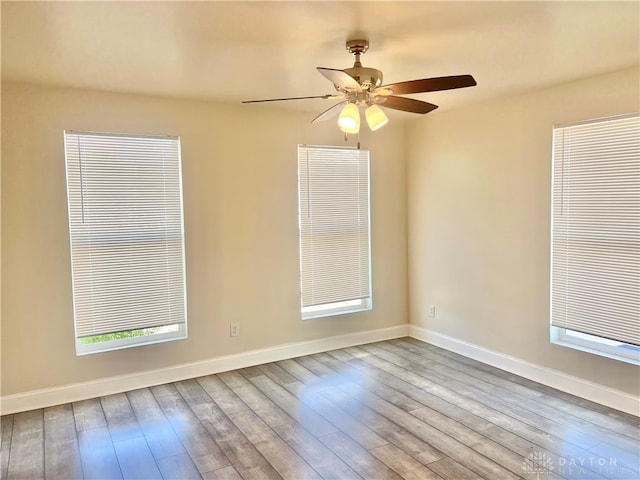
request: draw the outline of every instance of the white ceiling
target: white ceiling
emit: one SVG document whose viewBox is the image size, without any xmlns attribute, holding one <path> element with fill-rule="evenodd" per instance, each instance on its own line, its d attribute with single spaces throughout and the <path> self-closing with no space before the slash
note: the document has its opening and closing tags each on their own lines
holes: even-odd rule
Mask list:
<svg viewBox="0 0 640 480">
<path fill-rule="evenodd" d="M 640 2 L 622 2 L 540 2 L 323 2 L 307 1 L 285 2 L 14 2 L 2 1 L 2 79 L 144 94 L 205 99 L 235 103 L 241 100 L 332 93 L 333 87 L 314 67 L 349 68 L 354 61 L 343 45 L 347 39 L 364 36 L 370 40 L 370 50 L 362 59 L 364 65 L 383 70 L 386 83 L 443 75 L 473 74 L 479 86 L 460 90 L 422 94 L 415 97 L 448 108 L 501 95 L 515 94 L 640 64 Z M 328 106 L 324 99 L 281 103 L 277 105 L 319 112 Z M 269 108 L 264 104 L 250 108 Z"/>
</svg>

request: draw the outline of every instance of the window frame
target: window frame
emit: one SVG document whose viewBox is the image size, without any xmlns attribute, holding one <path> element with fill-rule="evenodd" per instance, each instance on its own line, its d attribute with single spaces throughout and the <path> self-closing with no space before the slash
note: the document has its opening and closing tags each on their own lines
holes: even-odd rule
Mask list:
<svg viewBox="0 0 640 480">
<path fill-rule="evenodd" d="M 161 332 L 133 337 L 110 340 L 92 343 L 83 343 L 76 336 L 76 350 L 77 356 L 114 351 L 133 347 L 163 343 L 177 340 L 188 339 L 187 322 L 180 324 L 171 324 L 166 327 L 176 327 L 175 331 L 165 332 Z M 124 333 L 122 332 L 113 332 L 116 333 Z"/>
<path fill-rule="evenodd" d="M 592 354 L 635 365 L 640 365 L 640 348 L 634 345 L 621 343 L 618 346 L 610 345 L 606 339 L 600 339 L 596 336 L 585 334 L 564 328 L 552 326 L 551 329 L 550 339 L 551 343 L 557 345 Z M 593 338 L 581 338 L 577 335 L 587 335 Z"/>
<path fill-rule="evenodd" d="M 77 356 L 99 353 L 184 339 L 188 338 L 184 215 L 182 183 L 181 140 L 176 136 L 117 133 L 65 130 L 64 135 L 67 198 L 75 346 Z M 158 301 L 151 299 L 151 304 L 162 310 L 162 303 L 173 305 L 174 298 L 179 298 L 178 309 L 172 306 L 170 320 L 179 319 L 175 323 L 136 324 L 122 314 L 111 320 L 100 317 L 100 309 L 94 311 L 94 290 L 106 292 L 95 302 L 119 301 L 113 291 L 108 292 L 115 285 L 126 286 L 127 281 L 114 283 L 112 275 L 119 272 L 123 276 L 122 265 L 132 266 L 125 260 L 110 261 L 107 257 L 118 258 L 110 252 L 104 254 L 104 247 L 130 246 L 123 253 L 140 257 L 139 245 L 147 257 L 148 246 L 160 242 L 165 245 L 173 244 L 173 248 L 160 247 L 159 251 L 168 252 L 151 260 L 152 264 L 141 262 L 128 279 L 152 265 L 164 265 L 161 279 L 165 279 L 170 285 L 165 296 L 160 295 Z M 156 200 L 158 194 L 152 192 L 152 201 L 140 202 L 137 209 L 130 206 L 139 204 L 126 195 L 121 198 L 124 203 L 123 212 L 139 219 L 152 214 L 140 209 L 153 203 L 156 208 L 153 213 L 160 212 L 162 223 L 146 221 L 139 223 L 122 215 L 127 220 L 109 223 L 116 210 L 109 201 L 101 198 L 100 188 L 120 188 L 137 192 L 152 188 L 161 167 L 161 200 Z M 87 301 L 91 304 L 88 311 L 92 318 L 96 315 L 96 322 L 106 324 L 112 321 L 115 327 L 125 324 L 133 327 L 109 332 L 99 328 L 94 335 L 88 335 L 85 325 L 80 333 L 79 321 L 86 325 Z M 134 148 L 145 149 L 143 143 L 150 143 L 153 149 L 162 149 L 162 158 L 153 151 L 144 156 L 154 170 L 143 173 L 132 161 L 136 152 L 126 145 L 137 144 Z M 90 180 L 85 179 L 90 168 L 132 172 L 128 173 L 103 173 L 97 188 Z M 95 142 L 93 151 L 87 156 L 81 141 Z M 125 159 L 122 167 L 111 160 L 101 163 L 97 157 Z M 93 218 L 90 212 L 95 208 L 97 216 L 104 215 L 107 207 L 106 220 Z M 96 146 L 100 141 L 107 145 L 111 140 L 115 147 Z M 164 145 L 168 143 L 172 152 L 165 155 Z M 94 269 L 103 271 L 107 278 L 94 273 Z M 97 203 L 90 203 L 92 194 L 98 198 Z M 111 337 L 115 338 L 90 341 L 97 337 Z M 88 285 L 91 290 L 90 295 L 83 291 Z M 90 261 L 82 260 L 83 255 L 89 255 Z M 86 280 L 87 264 L 91 272 Z M 95 254 L 92 245 L 100 248 Z M 77 218 L 82 211 L 81 222 Z M 103 174 L 107 180 L 102 182 Z"/>
<path fill-rule="evenodd" d="M 550 267 L 550 343 L 557 345 L 640 366 L 640 346 L 622 341 L 610 339 L 568 328 L 564 325 L 553 325 L 554 300 L 554 243 L 556 224 L 555 217 L 556 213 L 555 198 L 558 194 L 556 182 L 556 132 L 561 129 L 592 125 L 620 120 L 636 120 L 640 117 L 638 113 L 634 113 L 604 118 L 598 118 L 569 124 L 557 125 L 553 127 L 552 181 L 551 190 L 551 244 Z M 564 188 L 565 182 L 563 178 L 559 187 Z M 567 273 L 560 272 L 559 275 L 563 276 Z"/>
<path fill-rule="evenodd" d="M 352 147 L 303 145 L 298 145 L 298 209 L 300 277 L 301 287 L 300 299 L 301 303 L 301 320 L 308 320 L 336 316 L 373 310 L 372 275 L 371 250 L 371 190 L 370 151 Z M 338 300 L 316 305 L 304 306 L 302 285 L 304 273 L 303 266 L 303 224 L 302 215 L 303 203 L 302 196 L 301 153 L 304 149 L 315 149 L 335 152 L 366 153 L 366 169 L 367 183 L 366 187 L 367 243 L 367 266 L 368 296 L 351 300 Z"/>
</svg>

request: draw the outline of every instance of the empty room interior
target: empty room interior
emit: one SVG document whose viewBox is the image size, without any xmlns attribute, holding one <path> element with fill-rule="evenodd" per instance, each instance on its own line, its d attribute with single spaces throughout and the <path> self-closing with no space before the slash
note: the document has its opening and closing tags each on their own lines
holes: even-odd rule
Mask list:
<svg viewBox="0 0 640 480">
<path fill-rule="evenodd" d="M 636 1 L 507 2 L 459 1 L 54 2 L 1 1 L 1 441 L 0 478 L 299 479 L 640 479 L 640 4 Z"/>
</svg>

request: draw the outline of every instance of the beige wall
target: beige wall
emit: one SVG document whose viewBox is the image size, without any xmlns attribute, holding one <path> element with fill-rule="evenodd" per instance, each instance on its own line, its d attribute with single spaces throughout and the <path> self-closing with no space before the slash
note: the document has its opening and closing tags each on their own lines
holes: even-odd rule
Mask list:
<svg viewBox="0 0 640 480">
<path fill-rule="evenodd" d="M 638 367 L 548 344 L 551 127 L 555 124 L 639 110 L 638 69 L 634 69 L 448 112 L 441 111 L 407 124 L 406 129 L 396 120 L 376 134 L 363 133 L 363 145 L 372 151 L 372 226 L 374 311 L 303 322 L 299 318 L 297 237 L 296 144 L 344 144 L 333 124 L 308 125 L 311 115 L 256 106 L 237 106 L 15 84 L 2 84 L 2 395 L 8 395 L 42 388 L 154 369 L 282 344 L 404 324 L 408 318 L 416 325 L 635 395 L 640 391 Z M 189 340 L 81 357 L 75 357 L 62 131 L 66 129 L 181 135 L 182 141 L 189 321 Z M 229 322 L 241 323 L 241 337 L 229 338 Z M 426 318 L 429 303 L 437 306 L 436 319 Z"/>
<path fill-rule="evenodd" d="M 636 395 L 640 394 L 640 369 L 636 366 L 549 344 L 550 205 L 552 125 L 636 111 L 640 109 L 638 68 L 564 85 L 518 97 L 508 98 L 430 116 L 410 124 L 407 134 L 407 152 L 410 312 L 411 323 L 473 344 Z M 436 305 L 436 318 L 428 318 L 429 304 Z"/>
<path fill-rule="evenodd" d="M 257 106 L 226 105 L 14 84 L 2 84 L 2 395 L 158 368 L 287 343 L 407 324 L 407 281 L 406 212 L 404 132 L 399 121 L 374 134 L 363 132 L 363 147 L 371 148 L 372 242 L 374 311 L 301 322 L 298 292 L 297 169 L 296 147 L 298 143 L 344 145 L 343 139 L 333 122 L 310 126 L 312 115 Z M 63 129 L 180 135 L 182 143 L 189 328 L 188 340 L 80 357 L 75 356 L 63 143 Z M 241 323 L 241 337 L 229 338 L 229 322 Z M 327 106 L 318 101 L 318 111 Z"/>
</svg>

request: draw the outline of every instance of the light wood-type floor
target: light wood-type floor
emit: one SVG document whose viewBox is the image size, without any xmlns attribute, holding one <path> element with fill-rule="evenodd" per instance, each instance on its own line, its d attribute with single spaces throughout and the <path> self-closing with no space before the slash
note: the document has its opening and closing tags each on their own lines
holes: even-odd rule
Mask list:
<svg viewBox="0 0 640 480">
<path fill-rule="evenodd" d="M 405 338 L 344 349 L 88 400 L 2 417 L 0 477 L 4 478 L 195 479 L 442 479 L 640 479 L 639 419 L 552 389 L 410 338 Z"/>
</svg>

